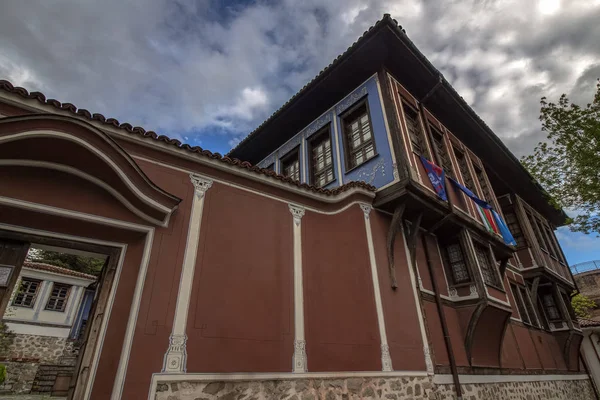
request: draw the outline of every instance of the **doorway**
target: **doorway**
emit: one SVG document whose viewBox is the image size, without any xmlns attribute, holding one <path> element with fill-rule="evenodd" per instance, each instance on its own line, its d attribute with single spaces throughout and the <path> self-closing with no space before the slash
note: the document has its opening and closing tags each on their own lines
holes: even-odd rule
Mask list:
<svg viewBox="0 0 600 400">
<path fill-rule="evenodd" d="M 90 382 L 89 375 L 90 365 L 101 340 L 99 334 L 112 286 L 121 249 L 112 247 L 45 236 L 0 230 L 0 342 L 0 382 L 0 399 L 42 398 L 69 399 L 82 399 Z"/>
</svg>

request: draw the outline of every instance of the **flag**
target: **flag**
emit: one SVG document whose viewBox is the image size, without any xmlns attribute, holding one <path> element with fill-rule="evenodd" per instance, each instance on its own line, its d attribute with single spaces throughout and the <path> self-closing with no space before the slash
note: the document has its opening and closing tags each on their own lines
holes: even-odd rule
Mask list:
<svg viewBox="0 0 600 400">
<path fill-rule="evenodd" d="M 444 201 L 448 201 L 445 186 L 445 174 L 442 168 L 434 164 L 422 156 L 420 156 L 423 165 L 428 175 L 430 181 L 434 189 L 439 197 Z"/>
<path fill-rule="evenodd" d="M 486 202 L 480 199 L 470 190 L 453 179 L 449 178 L 452 183 L 458 188 L 464 192 L 467 196 L 473 200 L 477 207 L 478 212 L 484 225 L 490 232 L 501 235 L 505 243 L 509 245 L 516 245 L 516 242 L 507 226 L 498 213 Z"/>
</svg>

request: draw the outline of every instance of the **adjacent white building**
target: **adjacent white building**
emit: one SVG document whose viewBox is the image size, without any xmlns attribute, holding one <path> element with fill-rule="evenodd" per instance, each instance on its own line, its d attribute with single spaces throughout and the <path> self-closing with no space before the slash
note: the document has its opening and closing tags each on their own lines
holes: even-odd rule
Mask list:
<svg viewBox="0 0 600 400">
<path fill-rule="evenodd" d="M 11 331 L 18 335 L 28 335 L 62 337 L 76 339 L 83 326 L 93 299 L 94 290 L 90 287 L 98 277 L 47 264 L 31 262 L 25 262 L 19 277 L 19 282 L 12 294 L 10 302 L 3 319 Z"/>
</svg>

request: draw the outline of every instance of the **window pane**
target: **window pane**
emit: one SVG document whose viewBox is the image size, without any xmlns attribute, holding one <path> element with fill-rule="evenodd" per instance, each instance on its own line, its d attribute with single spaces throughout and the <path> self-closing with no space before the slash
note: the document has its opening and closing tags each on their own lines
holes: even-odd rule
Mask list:
<svg viewBox="0 0 600 400">
<path fill-rule="evenodd" d="M 71 286 L 57 283 L 54 283 L 51 294 L 46 305 L 46 310 L 60 311 L 65 311 L 66 302 Z"/>
<path fill-rule="evenodd" d="M 331 138 L 328 129 L 314 138 L 310 143 L 312 155 L 311 162 L 311 174 L 312 172 L 311 180 L 312 184 L 318 187 L 324 186 L 333 180 L 333 160 L 331 148 Z"/>
<path fill-rule="evenodd" d="M 490 259 L 489 249 L 488 248 L 478 244 L 475 244 L 475 251 L 478 262 L 482 272 L 483 277 L 485 282 L 490 285 L 499 286 L 499 280 L 493 264 Z"/>
<path fill-rule="evenodd" d="M 460 173 L 463 178 L 466 187 L 474 193 L 476 193 L 475 188 L 474 182 L 472 176 L 468 167 L 467 160 L 465 154 L 455 148 L 454 147 L 454 152 L 457 159 L 458 164 Z"/>
<path fill-rule="evenodd" d="M 282 171 L 283 175 L 288 177 L 299 182 L 300 178 L 299 159 L 299 153 L 297 149 L 293 152 L 282 160 Z"/>
<path fill-rule="evenodd" d="M 443 135 L 434 128 L 430 126 L 433 146 L 434 146 L 439 157 L 437 163 L 449 176 L 453 177 L 452 165 L 445 145 Z"/>
<path fill-rule="evenodd" d="M 13 305 L 17 306 L 26 307 L 33 307 L 38 289 L 39 289 L 41 282 L 39 281 L 26 278 L 21 279 L 21 284 L 13 301 Z"/>
<path fill-rule="evenodd" d="M 556 320 L 561 320 L 562 318 L 557 306 L 557 305 L 552 294 L 545 294 L 542 298 L 545 310 L 546 310 L 546 314 L 548 315 L 549 320 L 553 321 Z"/>
<path fill-rule="evenodd" d="M 455 284 L 462 283 L 470 281 L 470 278 L 462 249 L 459 244 L 453 244 L 446 247 L 447 254 L 450 268 L 452 275 L 453 281 Z"/>
<path fill-rule="evenodd" d="M 404 106 L 404 113 L 409 136 L 411 141 L 412 149 L 416 154 L 428 156 L 428 155 L 425 151 L 426 147 L 423 132 L 420 125 L 418 113 L 417 113 L 411 108 L 407 106 Z"/>
<path fill-rule="evenodd" d="M 521 296 L 525 304 L 526 309 L 529 315 L 531 322 L 531 324 L 536 326 L 540 326 L 538 321 L 537 320 L 535 311 L 528 291 L 525 287 L 519 286 L 519 291 L 520 289 Z"/>
<path fill-rule="evenodd" d="M 346 139 L 346 147 L 347 167 L 352 168 L 356 167 L 375 155 L 375 150 L 369 117 L 367 110 L 366 103 L 353 112 L 344 117 L 344 127 Z"/>
<path fill-rule="evenodd" d="M 519 291 L 517 286 L 516 285 L 511 283 L 510 285 L 513 295 L 518 311 L 519 314 L 522 321 L 527 324 L 530 324 L 530 319 L 527 311 L 524 306 L 520 291 Z"/>
</svg>

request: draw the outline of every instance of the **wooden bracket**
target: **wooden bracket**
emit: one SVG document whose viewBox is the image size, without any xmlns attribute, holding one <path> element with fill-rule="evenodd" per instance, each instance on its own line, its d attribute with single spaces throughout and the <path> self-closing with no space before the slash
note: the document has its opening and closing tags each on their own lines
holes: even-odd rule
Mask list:
<svg viewBox="0 0 600 400">
<path fill-rule="evenodd" d="M 411 222 L 411 227 L 410 232 L 408 236 L 408 240 L 409 253 L 411 261 L 411 265 L 415 265 L 416 251 L 418 235 L 423 214 L 421 211 L 420 213 L 415 216 L 415 217 Z"/>
<path fill-rule="evenodd" d="M 397 288 L 397 283 L 395 271 L 394 256 L 394 246 L 396 235 L 398 231 L 402 225 L 402 217 L 405 209 L 405 205 L 404 203 L 396 207 L 392 219 L 388 233 L 387 240 L 387 248 L 389 267 L 389 274 L 392 288 L 395 289 Z"/>
<path fill-rule="evenodd" d="M 503 258 L 500 263 L 500 265 L 499 270 L 501 279 L 503 279 L 505 275 L 506 267 L 507 269 L 508 258 Z"/>
<path fill-rule="evenodd" d="M 534 309 L 537 309 L 538 293 L 537 294 L 540 280 L 540 276 L 534 278 L 531 290 L 531 300 L 533 304 Z"/>
</svg>

